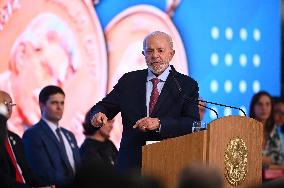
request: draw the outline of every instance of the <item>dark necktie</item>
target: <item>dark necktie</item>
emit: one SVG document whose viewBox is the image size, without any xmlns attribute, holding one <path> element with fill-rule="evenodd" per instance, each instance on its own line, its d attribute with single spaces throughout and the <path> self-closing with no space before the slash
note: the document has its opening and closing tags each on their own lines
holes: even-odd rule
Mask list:
<svg viewBox="0 0 284 188">
<path fill-rule="evenodd" d="M 160 80 L 157 78 L 153 78 L 152 80 L 151 78 L 152 85 L 153 83 L 153 88 L 151 93 L 149 105 L 149 115 L 151 115 L 151 113 L 152 113 L 157 101 L 159 96 L 159 92 L 157 87 Z"/>
<path fill-rule="evenodd" d="M 59 127 L 58 129 L 57 127 L 56 132 L 59 139 L 60 146 L 62 150 L 66 155 L 67 156 L 66 150 L 62 136 L 60 132 L 61 132 Z"/>
<path fill-rule="evenodd" d="M 73 176 L 73 170 L 69 161 L 66 150 L 65 146 L 61 132 L 60 128 L 57 128 L 56 131 L 57 135 L 59 139 L 59 144 L 62 151 L 63 155 L 66 155 L 64 156 L 67 160 L 67 164 L 66 164 L 68 169 L 69 169 L 70 172 Z"/>
</svg>

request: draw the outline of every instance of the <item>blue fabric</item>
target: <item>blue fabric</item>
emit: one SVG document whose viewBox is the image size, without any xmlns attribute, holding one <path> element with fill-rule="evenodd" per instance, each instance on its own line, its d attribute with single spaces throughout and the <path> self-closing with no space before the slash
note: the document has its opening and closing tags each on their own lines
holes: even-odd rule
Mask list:
<svg viewBox="0 0 284 188">
<path fill-rule="evenodd" d="M 55 135 L 52 131 L 48 126 L 45 121 L 41 120 L 41 121 L 26 131 L 23 136 L 23 140 L 24 144 L 25 152 L 27 159 L 32 169 L 36 174 L 42 178 L 49 184 L 54 184 L 58 187 L 63 187 L 71 183 L 74 175 L 66 154 L 62 151 L 58 140 Z M 62 133 L 64 134 L 68 141 L 72 149 L 74 159 L 77 169 L 80 163 L 80 156 L 79 151 L 76 140 L 73 134 L 69 131 L 63 128 L 61 128 Z"/>
</svg>

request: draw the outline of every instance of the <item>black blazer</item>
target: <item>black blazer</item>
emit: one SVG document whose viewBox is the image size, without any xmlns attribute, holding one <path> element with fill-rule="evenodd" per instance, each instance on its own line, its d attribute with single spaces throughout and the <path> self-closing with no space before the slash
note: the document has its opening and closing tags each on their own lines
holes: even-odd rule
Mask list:
<svg viewBox="0 0 284 188">
<path fill-rule="evenodd" d="M 147 140 L 160 140 L 167 138 L 179 136 L 191 133 L 192 122 L 200 119 L 199 116 L 197 102 L 192 102 L 198 99 L 198 90 L 199 90 L 197 82 L 188 76 L 178 73 L 174 75 L 179 82 L 185 95 L 193 101 L 186 100 L 178 90 L 177 86 L 174 80 L 171 72 L 166 81 L 153 111 L 150 117 L 159 117 L 161 124 L 161 128 L 160 132 L 153 131 L 144 133 L 132 128 L 136 121 L 147 116 L 146 95 L 147 69 L 127 73 L 122 76 L 109 94 L 101 101 L 91 108 L 91 115 L 101 111 L 110 119 L 114 118 L 117 113 L 121 112 L 123 125 L 123 130 L 118 159 L 118 167 L 122 170 L 134 167 L 141 167 L 141 149 Z"/>
<path fill-rule="evenodd" d="M 112 167 L 117 165 L 117 158 L 118 152 L 114 144 L 109 140 L 107 140 L 103 142 L 93 139 L 89 138 L 86 138 L 80 148 L 81 159 L 82 161 L 85 165 L 90 164 L 94 162 L 98 162 L 102 163 L 106 165 L 112 166 Z"/>
<path fill-rule="evenodd" d="M 23 188 L 34 186 L 38 187 L 40 186 L 44 186 L 44 185 L 32 172 L 25 157 L 24 152 L 22 141 L 20 137 L 14 133 L 9 131 L 8 132 L 8 137 L 10 141 L 12 148 L 18 164 L 22 170 L 22 174 L 27 184 L 23 184 L 16 182 L 16 172 L 12 162 L 7 151 L 6 150 L 4 145 L 0 146 L 1 151 L 0 158 L 0 187 Z"/>
</svg>

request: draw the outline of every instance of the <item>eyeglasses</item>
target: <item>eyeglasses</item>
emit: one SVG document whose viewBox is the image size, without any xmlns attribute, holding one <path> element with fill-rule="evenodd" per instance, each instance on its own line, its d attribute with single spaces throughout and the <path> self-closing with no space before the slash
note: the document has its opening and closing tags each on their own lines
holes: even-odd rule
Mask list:
<svg viewBox="0 0 284 188">
<path fill-rule="evenodd" d="M 8 107 L 8 108 L 11 107 L 16 106 L 16 104 L 11 102 L 4 101 L 4 103 L 2 103 Z"/>
</svg>

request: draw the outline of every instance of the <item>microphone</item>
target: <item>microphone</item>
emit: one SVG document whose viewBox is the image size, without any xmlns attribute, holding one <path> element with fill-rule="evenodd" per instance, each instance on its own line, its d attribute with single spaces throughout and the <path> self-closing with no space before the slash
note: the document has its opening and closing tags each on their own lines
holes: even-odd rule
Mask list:
<svg viewBox="0 0 284 188">
<path fill-rule="evenodd" d="M 199 101 L 202 102 L 203 102 L 203 101 L 199 99 L 196 101 L 198 101 L 198 105 L 210 110 L 214 112 L 218 120 L 218 115 L 217 111 L 212 108 L 208 107 L 205 105 L 199 103 Z M 205 103 L 205 102 L 204 101 L 204 103 Z"/>
<path fill-rule="evenodd" d="M 8 110 L 5 104 L 1 103 L 0 104 L 0 115 L 1 115 L 7 118 L 8 114 Z"/>
<path fill-rule="evenodd" d="M 209 107 L 208 107 L 205 105 L 199 103 L 199 99 L 195 100 L 194 100 L 186 95 L 183 91 L 178 80 L 177 79 L 175 75 L 177 74 L 177 72 L 173 66 L 174 65 L 170 65 L 171 69 L 170 73 L 171 72 L 174 74 L 171 74 L 177 87 L 179 92 L 185 100 L 190 101 L 188 102 L 193 102 L 200 106 L 201 106 L 212 111 L 216 114 L 217 119 L 218 119 L 218 115 L 217 111 Z"/>
<path fill-rule="evenodd" d="M 8 110 L 5 104 L 1 103 L 0 104 L 0 128 L 1 126 L 0 131 L 0 138 L 1 140 L 1 136 L 3 132 L 3 128 L 7 129 L 6 128 L 6 123 L 8 119 Z"/>
<path fill-rule="evenodd" d="M 171 74 L 177 87 L 179 91 L 182 95 L 183 98 L 192 102 L 199 102 L 199 101 L 207 104 L 211 104 L 219 106 L 226 107 L 233 109 L 236 109 L 240 111 L 244 114 L 245 117 L 246 115 L 246 114 L 243 109 L 236 107 L 228 105 L 208 101 L 199 99 L 193 99 L 189 97 L 184 93 L 180 84 L 175 75 L 177 74 L 177 72 L 172 64 L 171 66 L 170 64 L 171 70 L 171 72 L 174 74 Z M 202 106 L 212 111 L 216 114 L 217 119 L 218 119 L 218 115 L 217 111 L 204 105 L 198 103 L 199 106 Z"/>
<path fill-rule="evenodd" d="M 246 115 L 246 114 L 243 109 L 242 109 L 238 107 L 227 105 L 219 103 L 207 101 L 199 99 L 197 100 L 205 103 L 221 106 L 224 107 L 232 108 L 230 109 L 235 109 L 241 111 L 244 115 L 245 117 Z"/>
</svg>

